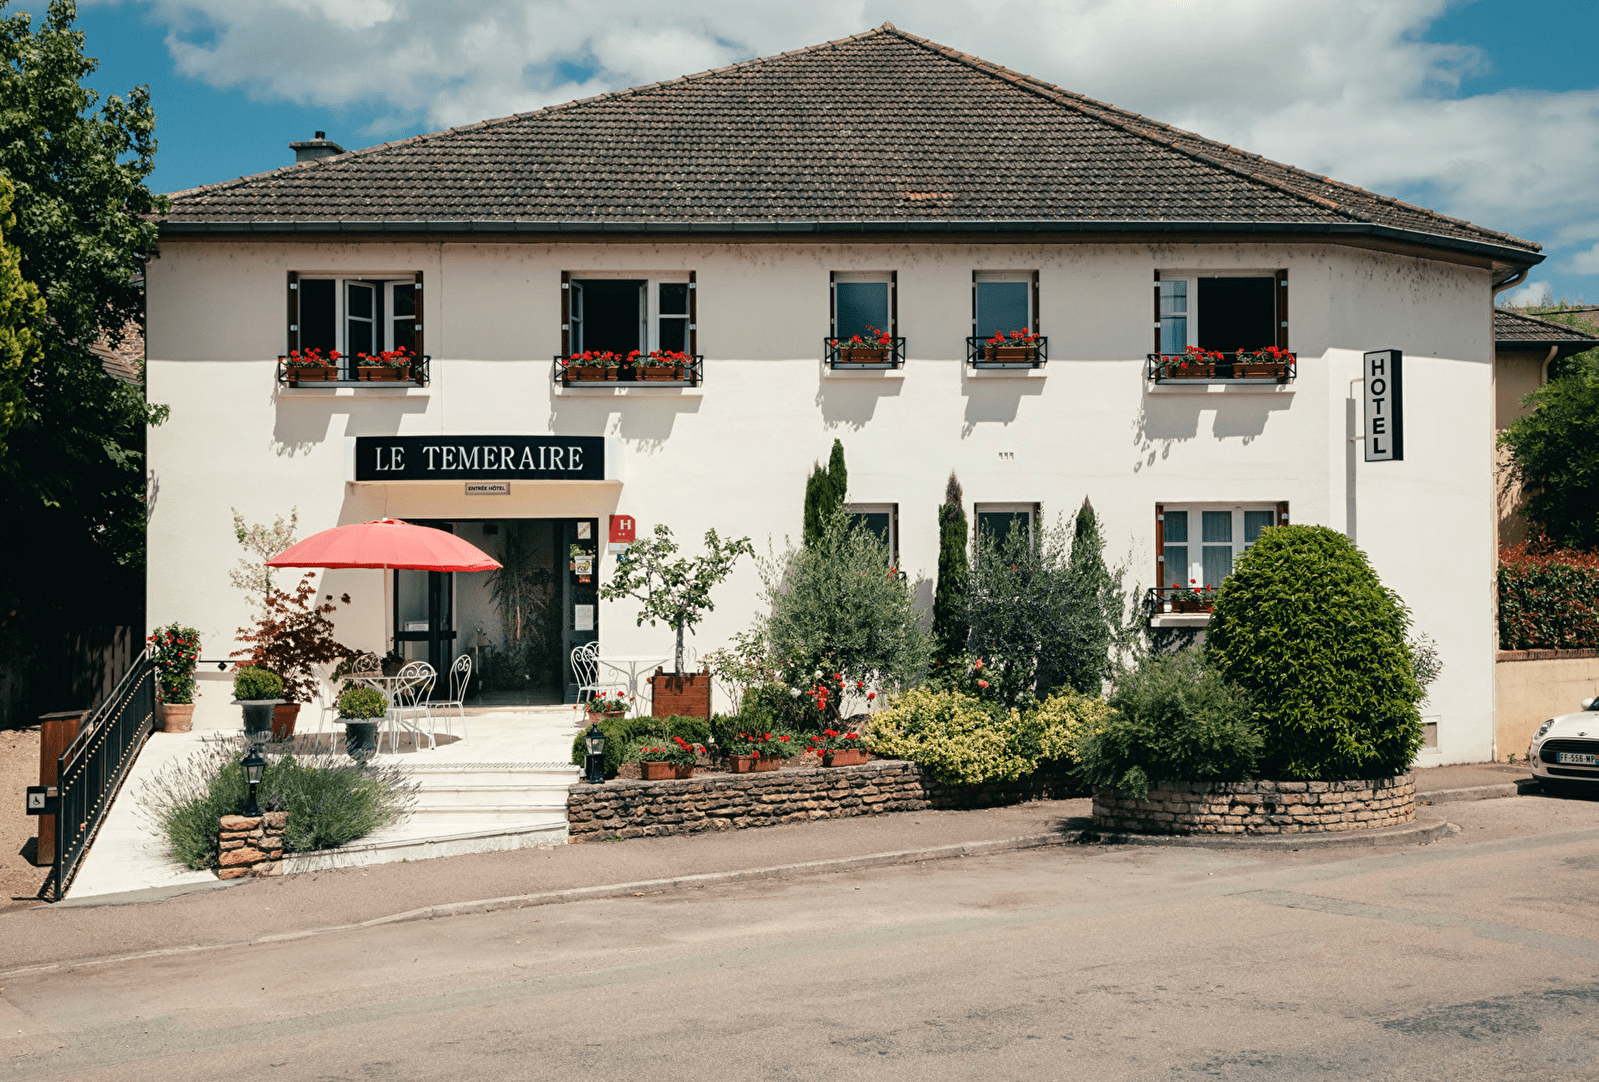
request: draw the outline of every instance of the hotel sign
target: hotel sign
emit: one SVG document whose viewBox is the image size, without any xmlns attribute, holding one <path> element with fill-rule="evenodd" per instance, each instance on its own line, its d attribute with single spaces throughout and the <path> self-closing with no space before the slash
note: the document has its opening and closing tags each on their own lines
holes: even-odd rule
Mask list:
<svg viewBox="0 0 1599 1082">
<path fill-rule="evenodd" d="M 354 436 L 352 481 L 361 482 L 406 481 L 510 481 L 533 480 L 600 481 L 607 480 L 607 457 L 606 436 Z"/>
<path fill-rule="evenodd" d="M 1403 364 L 1400 349 L 1365 352 L 1363 362 L 1365 396 L 1364 461 L 1402 461 L 1404 457 L 1402 380 Z"/>
</svg>

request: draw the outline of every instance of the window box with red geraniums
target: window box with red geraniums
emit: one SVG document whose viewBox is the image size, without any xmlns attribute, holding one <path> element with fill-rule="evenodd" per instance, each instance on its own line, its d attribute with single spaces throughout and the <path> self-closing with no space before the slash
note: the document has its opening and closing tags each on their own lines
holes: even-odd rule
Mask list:
<svg viewBox="0 0 1599 1082">
<path fill-rule="evenodd" d="M 647 780 L 662 780 L 670 778 L 687 778 L 692 777 L 697 758 L 705 750 L 702 746 L 689 743 L 680 736 L 673 736 L 668 745 L 638 745 L 631 757 L 640 764 L 642 779 Z"/>
<path fill-rule="evenodd" d="M 858 732 L 827 729 L 820 734 L 811 736 L 808 748 L 822 758 L 823 765 L 827 767 L 865 764 L 868 760 L 868 754 L 863 740 Z"/>
<path fill-rule="evenodd" d="M 1208 583 L 1200 587 L 1195 579 L 1190 579 L 1190 584 L 1186 588 L 1177 583 L 1172 584 L 1172 592 L 1168 596 L 1174 613 L 1207 613 L 1212 611 L 1217 590 Z"/>
<path fill-rule="evenodd" d="M 613 382 L 617 380 L 620 368 L 624 361 L 638 355 L 637 350 L 627 357 L 611 351 L 585 351 L 565 358 L 561 361 L 563 382 L 567 384 L 590 382 Z"/>
<path fill-rule="evenodd" d="M 607 718 L 608 719 L 624 717 L 632 700 L 624 691 L 619 690 L 612 692 L 598 692 L 587 703 L 587 710 L 591 719 Z"/>
<path fill-rule="evenodd" d="M 864 336 L 858 334 L 846 339 L 831 339 L 828 344 L 836 350 L 836 363 L 843 365 L 866 364 L 882 364 L 891 361 L 894 348 L 893 336 L 868 325 L 868 335 Z"/>
<path fill-rule="evenodd" d="M 1233 377 L 1241 379 L 1273 379 L 1286 382 L 1296 358 L 1292 352 L 1275 346 L 1268 346 L 1252 351 L 1238 350 L 1233 367 Z"/>
<path fill-rule="evenodd" d="M 1187 346 L 1180 355 L 1163 355 L 1160 360 L 1163 378 L 1170 379 L 1182 379 L 1215 378 L 1217 374 L 1217 366 L 1226 362 L 1225 353 L 1204 349 L 1197 346 Z"/>
<path fill-rule="evenodd" d="M 318 349 L 292 350 L 282 361 L 287 382 L 292 386 L 305 382 L 324 382 L 335 381 L 341 378 L 340 353 L 335 349 L 325 356 Z"/>
<path fill-rule="evenodd" d="M 779 769 L 780 761 L 803 753 L 803 745 L 790 734 L 765 732 L 756 734 L 740 734 L 733 747 L 725 750 L 729 772 L 738 773 L 773 771 Z"/>
<path fill-rule="evenodd" d="M 1030 330 L 1024 329 L 1007 333 L 999 332 L 985 341 L 985 359 L 990 362 L 1003 363 L 1034 363 L 1037 359 L 1040 337 Z"/>
<path fill-rule="evenodd" d="M 688 354 L 680 351 L 656 350 L 644 355 L 636 353 L 629 356 L 635 367 L 636 379 L 643 381 L 681 381 L 685 378 L 684 372 L 691 359 Z"/>
<path fill-rule="evenodd" d="M 406 382 L 411 380 L 415 356 L 411 351 L 402 348 L 374 354 L 358 353 L 356 357 L 357 378 L 364 381 L 383 382 Z"/>
</svg>

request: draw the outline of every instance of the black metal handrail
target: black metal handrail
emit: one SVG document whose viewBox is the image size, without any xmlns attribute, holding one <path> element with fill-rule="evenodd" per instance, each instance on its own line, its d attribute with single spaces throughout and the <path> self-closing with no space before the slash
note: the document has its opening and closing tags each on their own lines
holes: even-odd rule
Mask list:
<svg viewBox="0 0 1599 1082">
<path fill-rule="evenodd" d="M 892 337 L 892 347 L 882 347 L 880 352 L 883 357 L 881 361 L 842 360 L 843 351 L 853 349 L 871 349 L 875 347 L 851 347 L 847 341 L 829 337 L 824 339 L 824 361 L 830 368 L 844 370 L 871 370 L 894 369 L 902 367 L 905 361 L 906 341 L 905 337 Z"/>
<path fill-rule="evenodd" d="M 570 357 L 556 354 L 552 359 L 552 381 L 559 386 L 593 386 L 614 388 L 623 386 L 698 387 L 703 381 L 703 355 L 694 355 L 684 364 L 683 379 L 643 379 L 637 369 L 642 366 L 625 364 L 606 370 L 608 379 L 576 378 L 568 368 L 580 367 L 568 364 Z"/>
<path fill-rule="evenodd" d="M 1248 384 L 1278 384 L 1291 382 L 1297 377 L 1297 355 L 1289 354 L 1286 361 L 1265 363 L 1239 361 L 1239 352 L 1221 352 L 1222 361 L 1212 362 L 1195 362 L 1179 354 L 1146 354 L 1146 378 L 1155 383 L 1205 383 L 1218 382 Z M 1270 374 L 1248 375 L 1242 373 L 1268 369 L 1276 370 Z"/>
<path fill-rule="evenodd" d="M 286 356 L 278 356 L 277 361 L 276 378 L 280 386 L 338 387 L 342 386 L 361 387 L 401 385 L 427 387 L 430 381 L 430 355 L 420 355 L 410 363 L 408 379 L 361 377 L 358 368 L 386 368 L 380 365 L 360 366 L 356 357 L 342 356 L 335 365 L 325 367 L 290 365 Z"/>
<path fill-rule="evenodd" d="M 1146 591 L 1142 604 L 1143 609 L 1147 617 L 1170 614 L 1208 614 L 1214 606 L 1216 590 L 1199 587 L 1150 587 Z"/>
<path fill-rule="evenodd" d="M 152 730 L 155 707 L 156 668 L 147 647 L 134 662 L 108 697 L 85 718 L 74 738 L 58 759 L 55 864 L 47 883 L 52 901 L 62 900 L 143 743 Z"/>
<path fill-rule="evenodd" d="M 967 348 L 966 360 L 968 364 L 977 369 L 1028 369 L 1041 367 L 1047 363 L 1048 338 L 1043 336 L 1038 337 L 1030 360 L 1001 360 L 989 357 L 989 339 L 976 336 L 966 338 Z M 1003 347 L 1009 349 L 1018 347 Z"/>
</svg>

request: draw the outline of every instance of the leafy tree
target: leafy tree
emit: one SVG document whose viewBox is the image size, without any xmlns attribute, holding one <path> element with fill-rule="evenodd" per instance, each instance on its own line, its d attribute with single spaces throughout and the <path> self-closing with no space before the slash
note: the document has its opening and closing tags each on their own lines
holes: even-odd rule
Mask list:
<svg viewBox="0 0 1599 1082">
<path fill-rule="evenodd" d="M 709 591 L 728 577 L 739 555 L 753 555 L 753 547 L 747 537 L 724 542 L 713 528 L 704 537 L 706 554 L 692 558 L 674 556 L 679 551 L 667 525 L 656 524 L 653 538 L 637 539 L 618 557 L 612 578 L 599 589 L 600 596 L 608 601 L 631 597 L 642 603 L 636 622 L 641 627 L 646 620 L 654 627 L 659 620 L 674 628 L 676 635 L 675 671 L 682 674 L 685 630 L 693 627 L 706 612 L 714 610 Z"/>
<path fill-rule="evenodd" d="M 333 638 L 334 627 L 330 617 L 338 608 L 331 593 L 318 602 L 313 584 L 316 572 L 306 572 L 293 592 L 270 585 L 261 604 L 263 610 L 253 626 L 238 629 L 237 638 L 245 646 L 229 656 L 275 672 L 283 680 L 283 697 L 290 702 L 306 704 L 316 698 L 317 667 L 351 658 L 357 653 Z M 337 602 L 348 605 L 350 596 L 344 593 Z"/>
<path fill-rule="evenodd" d="M 815 466 L 806 486 L 802 542 L 809 546 L 817 541 L 831 517 L 842 508 L 847 494 L 847 472 L 841 440 L 835 439 L 827 467 Z"/>
<path fill-rule="evenodd" d="M 19 253 L 22 277 L 40 286 L 46 317 L 35 326 L 41 348 L 15 409 L 0 472 L 0 507 L 12 546 L 0 569 L 0 644 L 13 659 L 33 649 L 44 624 L 142 622 L 146 506 L 145 429 L 166 414 L 147 405 L 142 388 L 108 377 L 89 347 L 102 340 L 117 346 L 128 329 L 143 322 L 143 262 L 156 248 L 156 226 L 148 217 L 166 206 L 144 183 L 154 166 L 154 116 L 146 87 L 101 102 L 96 92 L 80 84 L 98 65 L 83 54 L 84 34 L 74 30 L 75 4 L 54 0 L 36 32 L 27 13 L 0 20 L 0 172 L 14 188 L 15 225 L 6 237 Z M 65 574 L 40 575 L 38 567 L 67 569 Z"/>
<path fill-rule="evenodd" d="M 39 359 L 40 345 L 36 331 L 44 321 L 44 304 L 37 287 L 22 277 L 19 252 L 0 235 L 0 456 L 4 455 L 6 434 L 16 420 L 23 404 L 23 387 Z M 16 222 L 10 211 L 14 189 L 4 176 L 0 176 L 0 231 L 9 232 Z"/>
<path fill-rule="evenodd" d="M 1599 549 L 1599 350 L 1591 350 L 1565 360 L 1558 375 L 1523 400 L 1534 411 L 1510 424 L 1499 436 L 1499 443 L 1510 451 L 1510 469 L 1529 495 L 1525 515 L 1560 547 L 1583 550 Z"/>
<path fill-rule="evenodd" d="M 947 482 L 945 500 L 938 510 L 940 541 L 937 576 L 932 613 L 932 630 L 936 663 L 948 666 L 965 653 L 970 630 L 967 611 L 969 601 L 970 573 L 967 545 L 967 520 L 964 510 L 963 491 L 953 470 Z"/>
<path fill-rule="evenodd" d="M 1253 702 L 1253 719 L 1265 739 L 1260 764 L 1262 776 L 1283 779 L 1341 780 L 1392 775 L 1407 770 L 1424 737 L 1417 705 L 1423 694 L 1406 634 L 1410 615 L 1397 595 L 1383 586 L 1362 552 L 1342 534 L 1325 527 L 1292 525 L 1269 528 L 1241 558 L 1219 590 L 1207 632 L 1206 664 L 1249 694 Z"/>
<path fill-rule="evenodd" d="M 1057 659 L 1050 674 L 1051 683 L 1062 683 L 1084 694 L 1100 695 L 1109 666 L 1114 627 L 1119 620 L 1125 601 L 1119 580 L 1105 564 L 1098 518 L 1086 496 L 1074 522 L 1074 533 L 1068 566 L 1069 592 L 1076 610 L 1068 628 L 1076 646 Z"/>
</svg>

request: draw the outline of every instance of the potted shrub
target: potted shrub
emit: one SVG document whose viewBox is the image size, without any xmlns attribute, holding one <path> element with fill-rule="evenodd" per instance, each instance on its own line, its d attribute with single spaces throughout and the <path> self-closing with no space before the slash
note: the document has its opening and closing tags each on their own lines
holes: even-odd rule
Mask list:
<svg viewBox="0 0 1599 1082">
<path fill-rule="evenodd" d="M 1216 378 L 1217 365 L 1225 363 L 1225 354 L 1217 351 L 1206 350 L 1196 346 L 1188 346 L 1178 355 L 1162 356 L 1161 363 L 1163 379 Z"/>
<path fill-rule="evenodd" d="M 373 687 L 360 686 L 347 689 L 337 700 L 338 721 L 346 727 L 346 751 L 351 758 L 360 763 L 368 762 L 376 753 L 377 728 L 387 709 L 387 701 L 380 691 Z"/>
<path fill-rule="evenodd" d="M 1234 376 L 1238 378 L 1267 378 L 1285 381 L 1288 377 L 1290 366 L 1296 357 L 1290 351 L 1274 346 L 1269 346 L 1253 351 L 1239 350 L 1233 368 Z"/>
<path fill-rule="evenodd" d="M 998 332 L 985 342 L 985 359 L 990 362 L 1009 363 L 1036 363 L 1040 336 L 1027 329 L 1006 332 Z"/>
<path fill-rule="evenodd" d="M 858 732 L 837 730 L 829 728 L 810 738 L 809 749 L 820 756 L 824 765 L 829 767 L 865 764 L 869 760 L 865 743 Z"/>
<path fill-rule="evenodd" d="M 275 707 L 282 704 L 283 681 L 276 673 L 257 665 L 249 665 L 237 671 L 233 683 L 234 703 L 242 708 L 245 731 L 253 741 L 263 740 L 273 727 L 273 712 Z"/>
<path fill-rule="evenodd" d="M 698 755 L 704 752 L 703 746 L 689 743 L 680 736 L 672 736 L 666 745 L 652 744 L 642 744 L 635 747 L 632 758 L 640 764 L 642 779 L 647 780 L 662 780 L 670 778 L 691 778 Z"/>
<path fill-rule="evenodd" d="M 706 554 L 691 559 L 675 556 L 678 550 L 668 526 L 657 524 L 653 537 L 634 541 L 616 559 L 613 577 L 599 589 L 601 599 L 614 600 L 630 597 L 642 603 L 635 623 L 641 626 L 647 620 L 653 627 L 661 620 L 676 631 L 674 673 L 657 672 L 651 679 L 655 716 L 687 715 L 711 719 L 710 670 L 690 674 L 683 671 L 685 630 L 714 608 L 709 596 L 711 589 L 727 578 L 740 554 L 754 555 L 748 537 L 724 542 L 712 528 L 704 536 Z"/>
<path fill-rule="evenodd" d="M 390 677 L 397 675 L 406 663 L 404 656 L 396 650 L 391 649 L 383 655 L 377 667 L 383 676 Z"/>
<path fill-rule="evenodd" d="M 197 630 L 174 623 L 158 630 L 148 638 L 152 659 L 158 670 L 158 713 L 162 732 L 172 733 L 191 732 L 196 690 L 194 674 L 199 652 L 199 640 Z"/>
<path fill-rule="evenodd" d="M 599 691 L 586 703 L 590 723 L 602 720 L 622 718 L 626 715 L 631 699 L 624 690 L 620 689 L 611 692 Z"/>
<path fill-rule="evenodd" d="M 330 351 L 325 357 L 319 349 L 292 350 L 286 357 L 282 358 L 286 377 L 291 387 L 301 383 L 337 381 L 340 377 L 340 353 L 336 350 Z"/>
<path fill-rule="evenodd" d="M 646 355 L 638 356 L 635 362 L 635 378 L 641 381 L 683 381 L 685 369 L 692 359 L 686 352 L 655 350 Z"/>
<path fill-rule="evenodd" d="M 833 339 L 829 344 L 837 350 L 836 363 L 844 365 L 853 364 L 882 364 L 891 360 L 894 344 L 892 336 L 868 325 L 868 336 L 854 335 L 847 339 Z"/>
<path fill-rule="evenodd" d="M 413 378 L 413 367 L 416 355 L 403 347 L 374 354 L 358 353 L 356 357 L 357 378 L 361 380 L 384 382 L 410 382 Z"/>
<path fill-rule="evenodd" d="M 318 603 L 313 585 L 314 573 L 307 572 L 292 594 L 269 583 L 263 601 L 261 614 L 253 627 L 239 629 L 237 635 L 245 647 L 231 655 L 279 674 L 283 681 L 283 703 L 273 721 L 274 738 L 281 740 L 292 736 L 301 704 L 315 699 L 319 666 L 335 664 L 355 654 L 332 637 L 333 625 L 329 617 L 338 608 L 332 595 L 327 595 Z M 347 605 L 351 598 L 345 593 L 337 601 Z"/>
</svg>

